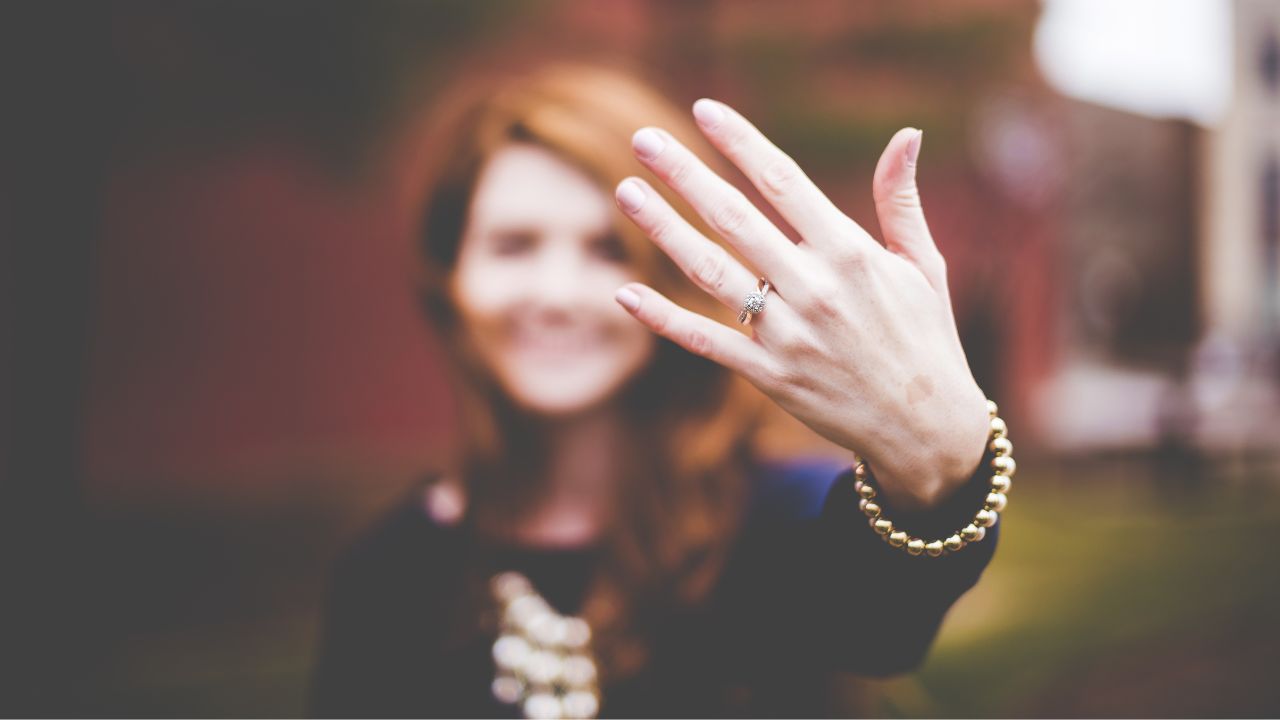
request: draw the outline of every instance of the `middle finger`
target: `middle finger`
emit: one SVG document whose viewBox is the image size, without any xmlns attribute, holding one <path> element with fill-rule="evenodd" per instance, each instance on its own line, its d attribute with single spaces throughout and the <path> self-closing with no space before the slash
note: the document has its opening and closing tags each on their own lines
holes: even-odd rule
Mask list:
<svg viewBox="0 0 1280 720">
<path fill-rule="evenodd" d="M 618 204 L 632 219 L 676 264 L 699 287 L 726 306 L 736 311 L 740 308 L 746 293 L 756 287 L 756 277 L 720 245 L 706 237 L 691 225 L 647 183 L 632 176 L 618 185 L 615 194 Z"/>
<path fill-rule="evenodd" d="M 633 147 L 638 158 L 665 183 L 688 202 L 713 230 L 738 250 L 744 258 L 781 288 L 786 288 L 799 278 L 800 253 L 796 246 L 749 201 L 744 194 L 710 169 L 706 164 L 668 133 L 655 128 L 642 128 L 633 137 Z"/>
</svg>

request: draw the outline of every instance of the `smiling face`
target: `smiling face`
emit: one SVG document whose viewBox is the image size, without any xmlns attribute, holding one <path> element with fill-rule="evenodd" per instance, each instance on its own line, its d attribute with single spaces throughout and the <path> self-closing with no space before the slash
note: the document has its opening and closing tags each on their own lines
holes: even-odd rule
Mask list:
<svg viewBox="0 0 1280 720">
<path fill-rule="evenodd" d="M 589 410 L 607 402 L 651 359 L 657 345 L 654 336 L 619 307 L 612 297 L 619 285 L 638 279 L 616 230 L 612 200 L 588 175 L 550 150 L 531 144 L 511 144 L 495 152 L 479 174 L 450 288 L 452 300 L 475 354 L 516 404 L 533 413 L 548 416 L 566 416 Z"/>
</svg>

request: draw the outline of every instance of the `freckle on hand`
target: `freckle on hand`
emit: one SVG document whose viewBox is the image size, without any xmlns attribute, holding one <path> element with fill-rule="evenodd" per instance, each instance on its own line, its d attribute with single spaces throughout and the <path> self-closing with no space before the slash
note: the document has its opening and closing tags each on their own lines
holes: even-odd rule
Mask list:
<svg viewBox="0 0 1280 720">
<path fill-rule="evenodd" d="M 910 405 L 915 405 L 933 396 L 934 388 L 932 381 L 926 375 L 918 375 L 907 384 L 907 400 Z"/>
</svg>

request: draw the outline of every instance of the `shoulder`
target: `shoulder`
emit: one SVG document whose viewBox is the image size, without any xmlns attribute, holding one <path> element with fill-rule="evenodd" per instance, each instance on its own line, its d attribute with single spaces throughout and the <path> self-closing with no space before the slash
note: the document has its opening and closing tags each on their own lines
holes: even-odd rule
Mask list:
<svg viewBox="0 0 1280 720">
<path fill-rule="evenodd" d="M 468 555 L 465 525 L 435 522 L 424 504 L 424 485 L 420 483 L 402 496 L 355 540 L 338 559 L 331 574 L 312 689 L 313 714 L 344 717 L 362 714 L 401 715 L 404 707 L 414 707 L 416 693 L 451 630 L 450 611 L 455 606 L 464 562 Z"/>
<path fill-rule="evenodd" d="M 339 557 L 334 569 L 333 582 L 335 591 L 367 595 L 388 587 L 403 589 L 413 585 L 416 578 L 440 576 L 459 563 L 464 553 L 466 532 L 462 523 L 463 507 L 451 503 L 454 499 L 441 494 L 440 482 L 428 481 L 417 485 L 378 518 L 355 539 Z"/>
<path fill-rule="evenodd" d="M 850 463 L 833 457 L 805 457 L 756 463 L 752 471 L 750 518 L 757 521 L 779 521 L 809 519 L 819 517 L 823 505 L 837 478 L 850 469 Z"/>
</svg>

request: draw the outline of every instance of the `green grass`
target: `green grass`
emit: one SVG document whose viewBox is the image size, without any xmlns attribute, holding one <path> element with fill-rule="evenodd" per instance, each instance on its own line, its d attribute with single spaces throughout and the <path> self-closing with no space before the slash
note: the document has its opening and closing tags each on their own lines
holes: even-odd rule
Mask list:
<svg viewBox="0 0 1280 720">
<path fill-rule="evenodd" d="M 955 606 L 925 667 L 914 676 L 873 684 L 880 694 L 876 714 L 969 717 L 1128 715 L 1187 716 L 1203 706 L 1210 714 L 1263 715 L 1279 711 L 1273 687 L 1280 655 L 1272 648 L 1280 638 L 1280 620 L 1273 609 L 1280 597 L 1275 549 L 1280 548 L 1280 511 L 1273 487 L 1257 486 L 1239 491 L 1211 482 L 1205 497 L 1166 499 L 1145 478 L 1124 476 L 1073 482 L 1065 477 L 1041 486 L 1025 473 L 1011 494 L 1000 550 L 981 583 Z M 1211 672 L 1189 667 L 1212 659 Z"/>
</svg>

